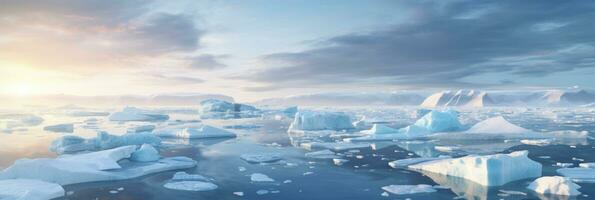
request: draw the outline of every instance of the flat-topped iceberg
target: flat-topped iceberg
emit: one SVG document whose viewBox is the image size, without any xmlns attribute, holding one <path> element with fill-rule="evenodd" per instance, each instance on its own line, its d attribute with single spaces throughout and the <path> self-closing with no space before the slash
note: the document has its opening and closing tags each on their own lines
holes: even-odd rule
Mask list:
<svg viewBox="0 0 595 200">
<path fill-rule="evenodd" d="M 472 155 L 459 158 L 445 159 L 434 161 L 424 162 L 409 166 L 410 169 L 425 171 L 445 175 L 459 177 L 475 182 L 481 185 L 490 186 L 500 186 L 512 181 L 541 176 L 542 170 L 542 165 L 532 160 L 527 157 L 528 151 L 518 151 L 508 154 L 500 154 L 480 156 Z"/>
<path fill-rule="evenodd" d="M 136 146 L 130 145 L 107 150 L 82 154 L 70 155 L 66 155 L 55 158 L 19 159 L 11 166 L 0 172 L 0 180 L 9 179 L 35 179 L 64 185 L 89 182 L 122 180 L 134 178 L 149 174 L 170 170 L 190 168 L 196 166 L 196 161 L 186 157 L 172 157 L 166 158 L 153 162 L 135 162 L 131 161 L 121 165 L 119 161 L 130 157 L 136 150 Z"/>
<path fill-rule="evenodd" d="M 577 190 L 581 188 L 580 186 L 572 182 L 569 178 L 558 176 L 544 176 L 546 177 L 541 177 L 532 182 L 527 188 L 537 193 L 542 194 L 548 194 L 568 196 L 576 196 L 582 194 Z"/>
<path fill-rule="evenodd" d="M 169 116 L 168 115 L 156 113 L 154 112 L 133 107 L 126 107 L 121 111 L 112 113 L 108 118 L 112 121 L 161 121 L 168 120 Z"/>
<path fill-rule="evenodd" d="M 7 179 L 3 180 L 0 180 L 0 199 L 7 200 L 46 200 L 61 197 L 65 195 L 65 190 L 59 184 L 42 181 L 38 180 L 30 179 Z"/>
<path fill-rule="evenodd" d="M 46 125 L 43 129 L 46 131 L 55 132 L 72 133 L 74 130 L 74 125 L 71 123 L 67 123 L 65 124 L 59 124 L 47 126 Z"/>
<path fill-rule="evenodd" d="M 235 133 L 222 129 L 207 125 L 201 124 L 196 124 L 192 125 L 186 125 L 162 128 L 154 130 L 152 133 L 160 137 L 164 137 L 185 138 L 189 139 L 210 138 L 225 138 L 236 137 Z"/>
<path fill-rule="evenodd" d="M 461 129 L 461 125 L 458 119 L 458 112 L 453 110 L 449 110 L 441 111 L 432 110 L 432 111 L 428 113 L 414 123 L 413 126 L 423 127 L 426 130 L 430 132 L 441 132 L 456 131 Z"/>
<path fill-rule="evenodd" d="M 295 114 L 294 120 L 291 124 L 289 128 L 289 132 L 294 131 L 310 131 L 333 130 L 339 130 L 354 129 L 353 125 L 349 116 L 343 113 L 339 112 L 310 111 L 300 111 Z"/>
<path fill-rule="evenodd" d="M 83 151 L 95 151 L 109 149 L 122 146 L 131 145 L 136 145 L 149 144 L 155 146 L 161 145 L 161 138 L 150 133 L 142 132 L 144 133 L 128 133 L 120 136 L 107 133 L 102 131 L 97 133 L 97 137 L 86 139 L 79 136 L 70 135 L 64 136 L 53 141 L 50 146 L 49 150 L 58 154 L 73 153 Z"/>
</svg>

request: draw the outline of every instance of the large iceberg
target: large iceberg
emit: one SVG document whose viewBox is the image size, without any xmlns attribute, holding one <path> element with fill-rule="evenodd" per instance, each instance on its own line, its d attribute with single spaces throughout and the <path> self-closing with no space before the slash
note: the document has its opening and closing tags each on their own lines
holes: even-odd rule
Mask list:
<svg viewBox="0 0 595 200">
<path fill-rule="evenodd" d="M 486 92 L 481 92 L 473 90 L 458 90 L 455 94 L 451 91 L 444 91 L 433 94 L 424 100 L 421 105 L 423 107 L 437 107 L 442 106 L 446 107 L 451 106 L 480 107 L 494 105 L 494 102 Z"/>
<path fill-rule="evenodd" d="M 580 186 L 572 182 L 569 178 L 558 176 L 544 176 L 546 177 L 541 177 L 532 182 L 527 188 L 540 194 L 550 194 L 568 196 L 576 196 L 582 194 L 578 190 Z"/>
<path fill-rule="evenodd" d="M 482 185 L 489 186 L 500 186 L 512 181 L 541 176 L 542 170 L 542 165 L 532 160 L 527 157 L 528 151 L 518 151 L 508 154 L 500 154 L 480 156 L 472 155 L 459 158 L 446 159 L 426 162 L 409 166 L 410 169 L 425 171 L 440 174 L 464 178 Z"/>
<path fill-rule="evenodd" d="M 65 195 L 65 190 L 59 184 L 42 181 L 38 180 L 28 179 L 7 179 L 3 180 L 0 180 L 0 199 L 5 200 L 46 200 L 61 197 Z"/>
<path fill-rule="evenodd" d="M 197 124 L 193 125 L 186 125 L 162 128 L 154 130 L 152 133 L 160 137 L 164 137 L 185 138 L 189 139 L 210 138 L 225 138 L 236 137 L 235 133 L 222 129 L 207 125 L 201 124 Z"/>
<path fill-rule="evenodd" d="M 370 135 L 352 138 L 346 138 L 345 141 L 372 141 L 387 140 L 408 139 L 412 139 L 426 137 L 433 133 L 455 131 L 459 130 L 463 127 L 458 120 L 458 113 L 453 110 L 439 111 L 433 110 L 419 119 L 413 124 L 397 130 L 384 125 L 376 124 L 369 130 L 363 131 L 361 132 Z"/>
<path fill-rule="evenodd" d="M 291 124 L 289 128 L 289 132 L 296 131 L 309 131 L 332 130 L 341 130 L 352 129 L 354 128 L 352 124 L 349 116 L 343 113 L 339 112 L 310 111 L 300 111 L 295 114 L 294 120 Z"/>
<path fill-rule="evenodd" d="M 130 157 L 136 150 L 136 145 L 130 145 L 107 150 L 82 154 L 70 155 L 65 155 L 55 158 L 19 159 L 11 166 L 0 172 L 0 180 L 9 179 L 34 179 L 65 185 L 79 183 L 101 181 L 110 181 L 134 178 L 153 173 L 178 169 L 190 168 L 196 166 L 196 161 L 186 157 L 172 157 L 166 158 L 153 162 L 130 162 L 120 165 L 119 161 Z"/>
<path fill-rule="evenodd" d="M 161 114 L 146 110 L 139 109 L 134 107 L 126 107 L 121 111 L 112 113 L 108 118 L 112 121 L 161 121 L 168 120 L 170 116 L 163 114 Z"/>
<path fill-rule="evenodd" d="M 217 99 L 208 99 L 200 102 L 200 107 L 199 112 L 202 118 L 228 118 L 255 117 L 261 111 L 253 106 L 244 104 L 236 103 L 229 102 Z"/>
<path fill-rule="evenodd" d="M 97 132 L 97 137 L 88 139 L 83 138 L 79 136 L 71 135 L 64 136 L 53 141 L 50 146 L 49 150 L 58 154 L 73 153 L 83 151 L 95 151 L 109 149 L 122 146 L 131 145 L 136 145 L 149 144 L 155 146 L 161 145 L 161 138 L 150 133 L 142 132 L 144 133 L 128 133 L 120 136 L 116 135 L 112 135 L 106 132 Z"/>
</svg>

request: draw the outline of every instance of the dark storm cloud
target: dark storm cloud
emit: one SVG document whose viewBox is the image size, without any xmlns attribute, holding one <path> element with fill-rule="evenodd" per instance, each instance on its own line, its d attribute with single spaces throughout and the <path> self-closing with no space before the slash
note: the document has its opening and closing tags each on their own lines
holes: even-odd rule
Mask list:
<svg viewBox="0 0 595 200">
<path fill-rule="evenodd" d="M 454 1 L 446 3 L 442 1 L 425 1 L 403 5 L 413 11 L 409 21 L 372 32 L 347 34 L 331 38 L 318 44 L 312 49 L 300 52 L 284 52 L 262 56 L 263 67 L 254 73 L 240 77 L 268 84 L 262 88 L 297 87 L 304 85 L 351 83 L 372 83 L 412 85 L 438 85 L 443 86 L 473 84 L 460 81 L 465 77 L 494 72 L 504 72 L 525 76 L 543 76 L 557 72 L 595 66 L 592 58 L 595 52 L 595 2 L 588 1 Z"/>
</svg>

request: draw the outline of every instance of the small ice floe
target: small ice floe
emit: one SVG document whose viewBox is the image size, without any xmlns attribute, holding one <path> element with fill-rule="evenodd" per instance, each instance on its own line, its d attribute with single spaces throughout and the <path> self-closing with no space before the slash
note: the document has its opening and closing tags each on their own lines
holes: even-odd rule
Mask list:
<svg viewBox="0 0 595 200">
<path fill-rule="evenodd" d="M 132 154 L 130 160 L 134 161 L 143 162 L 149 162 L 156 161 L 160 159 L 159 153 L 152 145 L 148 144 L 143 144 L 139 149 Z"/>
<path fill-rule="evenodd" d="M 580 162 L 579 167 L 586 168 L 590 168 L 595 169 L 595 162 L 590 162 L 592 163 L 581 163 Z"/>
<path fill-rule="evenodd" d="M 238 166 L 238 171 L 242 172 L 247 170 L 246 169 L 246 168 L 241 166 L 239 168 Z"/>
<path fill-rule="evenodd" d="M 282 159 L 281 155 L 277 153 L 259 153 L 255 154 L 243 154 L 239 157 L 243 160 L 249 163 L 269 163 L 276 162 Z"/>
<path fill-rule="evenodd" d="M 566 168 L 572 167 L 575 165 L 572 163 L 564 163 L 558 162 L 554 165 L 559 167 Z"/>
<path fill-rule="evenodd" d="M 405 168 L 409 166 L 409 165 L 413 165 L 416 164 L 430 161 L 439 160 L 451 158 L 450 156 L 441 156 L 437 157 L 424 157 L 412 158 L 402 159 L 390 162 L 387 164 L 393 168 Z"/>
<path fill-rule="evenodd" d="M 11 166 L 0 172 L 0 180 L 7 179 L 23 178 L 28 179 L 35 179 L 66 185 L 80 183 L 102 181 L 111 181 L 129 179 L 159 172 L 172 170 L 190 168 L 196 166 L 196 161 L 186 157 L 172 157 L 161 159 L 155 162 L 138 162 L 132 161 L 128 162 L 124 165 L 120 165 L 118 161 L 128 159 L 137 149 L 135 145 L 130 145 L 107 150 L 81 154 L 71 155 L 65 155 L 55 158 L 19 159 Z"/>
<path fill-rule="evenodd" d="M 313 172 L 304 172 L 303 175 L 305 176 L 310 175 L 315 173 Z"/>
<path fill-rule="evenodd" d="M 595 183 L 595 169 L 593 168 L 563 168 L 555 170 L 557 173 L 562 175 L 562 176 L 570 178 L 572 181 L 580 183 Z"/>
<path fill-rule="evenodd" d="M 137 126 L 130 129 L 129 130 L 128 132 L 135 133 L 147 132 L 151 132 L 157 127 L 154 125 L 140 125 L 142 126 Z"/>
<path fill-rule="evenodd" d="M 261 125 L 245 124 L 240 124 L 238 125 L 231 125 L 223 126 L 223 128 L 228 129 L 255 129 L 263 127 Z"/>
<path fill-rule="evenodd" d="M 193 191 L 207 191 L 214 190 L 218 188 L 218 186 L 210 182 L 196 181 L 178 181 L 176 182 L 172 182 L 164 184 L 164 187 L 170 189 L 176 190 Z"/>
<path fill-rule="evenodd" d="M 168 115 L 161 114 L 146 110 L 139 109 L 134 107 L 126 107 L 121 111 L 112 113 L 108 118 L 111 121 L 164 121 L 169 119 Z"/>
<path fill-rule="evenodd" d="M 186 127 L 182 126 L 168 127 L 157 129 L 153 131 L 154 134 L 160 137 L 185 138 L 189 139 L 212 138 L 231 138 L 236 137 L 236 134 L 226 130 L 207 125 L 201 124 L 197 124 Z"/>
<path fill-rule="evenodd" d="M 522 139 L 524 140 L 520 140 L 520 142 L 527 145 L 544 146 L 548 145 L 552 143 L 553 139 L 531 139 L 533 140 L 526 139 Z"/>
<path fill-rule="evenodd" d="M 510 190 L 499 190 L 499 192 L 505 196 L 515 195 L 519 195 L 526 196 L 527 194 L 523 192 Z"/>
<path fill-rule="evenodd" d="M 331 151 L 327 149 L 328 150 L 323 150 L 319 151 L 311 152 L 305 154 L 305 157 L 319 159 L 328 159 L 341 158 L 335 154 L 337 153 Z"/>
<path fill-rule="evenodd" d="M 292 180 L 288 180 L 290 179 L 283 181 L 284 184 L 292 183 Z"/>
<path fill-rule="evenodd" d="M 271 178 L 264 174 L 260 173 L 253 173 L 250 178 L 252 182 L 274 182 L 275 180 Z"/>
<path fill-rule="evenodd" d="M 7 179 L 3 180 L 0 180 L 0 199 L 13 200 L 43 200 L 52 199 L 64 196 L 65 192 L 63 188 L 58 184 L 39 180 L 29 179 Z"/>
<path fill-rule="evenodd" d="M 67 123 L 63 124 L 59 124 L 47 126 L 44 127 L 43 130 L 53 132 L 71 133 L 74 131 L 74 125 L 71 123 Z"/>
<path fill-rule="evenodd" d="M 256 193 L 258 195 L 264 195 L 269 193 L 269 191 L 268 190 L 260 189 L 261 190 L 257 190 Z"/>
<path fill-rule="evenodd" d="M 567 196 L 576 196 L 582 194 L 577 190 L 581 187 L 573 182 L 568 178 L 563 177 L 559 176 L 544 176 L 546 177 L 541 177 L 532 182 L 527 188 L 537 193 L 542 194 L 549 194 Z"/>
<path fill-rule="evenodd" d="M 390 193 L 397 195 L 415 194 L 420 193 L 430 193 L 438 191 L 431 186 L 431 185 L 424 184 L 420 184 L 418 185 L 390 185 L 382 187 L 382 189 Z"/>
<path fill-rule="evenodd" d="M 318 131 L 325 130 L 339 130 L 354 129 L 349 116 L 343 113 L 339 112 L 310 111 L 305 111 L 301 110 L 295 114 L 295 117 L 288 130 L 288 132 Z"/>
<path fill-rule="evenodd" d="M 244 196 L 244 192 L 233 192 L 234 195 L 239 196 Z"/>
<path fill-rule="evenodd" d="M 485 186 L 499 186 L 512 181 L 541 176 L 542 168 L 541 164 L 532 160 L 527 157 L 528 151 L 518 151 L 508 154 L 498 154 L 481 156 L 473 155 L 457 158 L 445 159 L 434 161 L 421 163 L 409 166 L 410 169 L 432 172 L 439 174 L 460 177 Z"/>
<path fill-rule="evenodd" d="M 349 161 L 350 160 L 338 158 L 334 158 L 333 161 L 334 164 L 340 166 Z"/>
<path fill-rule="evenodd" d="M 176 172 L 170 181 L 163 185 L 166 188 L 175 190 L 194 191 L 207 191 L 214 190 L 218 188 L 218 186 L 214 184 L 207 178 L 201 175 L 197 174 L 189 174 L 185 172 Z"/>
<path fill-rule="evenodd" d="M 150 133 L 128 133 L 120 136 L 116 135 L 112 135 L 106 132 L 97 132 L 97 137 L 93 138 L 85 139 L 81 137 L 73 135 L 67 135 L 52 141 L 49 150 L 58 154 L 73 153 L 83 151 L 93 151 L 109 149 L 129 145 L 135 145 L 150 144 L 154 146 L 157 146 L 161 144 L 161 139 L 158 137 Z"/>
</svg>

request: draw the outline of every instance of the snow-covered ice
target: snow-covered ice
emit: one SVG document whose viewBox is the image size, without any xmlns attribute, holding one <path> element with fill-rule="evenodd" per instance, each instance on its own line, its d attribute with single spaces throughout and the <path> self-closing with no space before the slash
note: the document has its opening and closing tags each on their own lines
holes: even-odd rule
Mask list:
<svg viewBox="0 0 595 200">
<path fill-rule="evenodd" d="M 65 124 L 59 124 L 47 126 L 46 125 L 43 129 L 46 131 L 55 132 L 72 133 L 74 130 L 74 125 L 71 123 L 67 123 Z"/>
<path fill-rule="evenodd" d="M 383 186 L 382 189 L 390 193 L 397 195 L 415 194 L 418 193 L 429 193 L 438 191 L 431 186 L 431 185 L 424 184 L 421 184 L 417 185 L 393 185 Z"/>
<path fill-rule="evenodd" d="M 120 165 L 118 161 L 129 158 L 136 150 L 136 145 L 130 145 L 107 150 L 75 155 L 65 155 L 55 158 L 19 159 L 11 166 L 7 168 L 0 173 L 0 179 L 13 179 L 17 178 L 36 179 L 65 185 L 79 183 L 101 181 L 108 181 L 128 179 L 159 172 L 178 169 L 184 169 L 196 166 L 196 161 L 186 157 L 172 157 L 161 159 L 155 162 L 130 162 L 125 165 Z"/>
<path fill-rule="evenodd" d="M 319 159 L 330 159 L 339 158 L 339 156 L 337 156 L 335 152 L 329 151 L 331 150 L 325 149 L 327 150 L 323 150 L 311 152 L 305 154 L 305 157 Z"/>
<path fill-rule="evenodd" d="M 254 173 L 252 174 L 251 174 L 250 178 L 252 182 L 274 182 L 275 180 L 271 178 L 264 174 L 260 173 Z"/>
<path fill-rule="evenodd" d="M 201 175 L 197 174 L 189 174 L 185 172 L 176 172 L 173 176 L 171 180 L 174 181 L 209 181 L 209 179 Z"/>
<path fill-rule="evenodd" d="M 71 153 L 83 151 L 93 151 L 109 149 L 122 146 L 131 145 L 135 145 L 150 144 L 154 146 L 159 146 L 161 143 L 161 139 L 153 134 L 144 132 L 142 133 L 128 133 L 120 136 L 116 135 L 112 135 L 106 132 L 97 132 L 97 137 L 86 139 L 78 136 L 70 135 L 64 136 L 57 139 L 52 142 L 50 146 L 50 151 L 58 153 L 58 154 Z"/>
<path fill-rule="evenodd" d="M 289 131 L 308 131 L 331 130 L 337 130 L 354 129 L 353 125 L 349 116 L 343 113 L 337 112 L 313 111 L 300 111 L 295 114 L 294 121 L 290 124 Z"/>
<path fill-rule="evenodd" d="M 112 121 L 159 121 L 168 120 L 170 116 L 146 110 L 144 110 L 134 107 L 126 107 L 121 111 L 112 113 L 108 118 Z"/>
<path fill-rule="evenodd" d="M 30 179 L 6 179 L 4 180 L 0 180 L 0 199 L 5 200 L 45 200 L 52 199 L 64 196 L 65 192 L 63 188 L 59 184 L 42 181 L 38 180 Z"/>
<path fill-rule="evenodd" d="M 568 196 L 576 196 L 582 193 L 578 191 L 581 187 L 573 182 L 569 178 L 558 176 L 545 176 L 537 179 L 531 183 L 527 188 L 537 193 L 544 194 L 550 194 Z"/>
<path fill-rule="evenodd" d="M 177 181 L 175 182 L 171 182 L 164 184 L 164 187 L 170 189 L 176 190 L 193 191 L 207 191 L 214 190 L 218 188 L 218 186 L 210 182 L 196 181 Z"/>
<path fill-rule="evenodd" d="M 281 155 L 277 153 L 255 153 L 251 154 L 243 154 L 239 157 L 243 160 L 250 163 L 269 163 L 278 161 L 282 159 Z"/>
<path fill-rule="evenodd" d="M 528 151 L 518 151 L 508 154 L 500 154 L 480 156 L 476 156 L 472 155 L 459 158 L 444 159 L 435 161 L 424 162 L 417 164 L 408 166 L 411 169 L 424 171 L 451 176 L 459 177 L 470 180 L 482 185 L 489 186 L 499 186 L 512 181 L 528 178 L 541 176 L 542 170 L 542 165 L 532 160 L 527 157 Z"/>
<path fill-rule="evenodd" d="M 387 126 L 383 124 L 374 124 L 371 129 L 367 130 L 361 131 L 361 133 L 368 134 L 395 134 L 399 132 L 399 130 Z"/>
<path fill-rule="evenodd" d="M 160 159 L 159 153 L 152 145 L 148 144 L 143 144 L 141 147 L 132 154 L 130 160 L 134 161 L 143 162 L 149 162 L 156 161 Z"/>
</svg>

